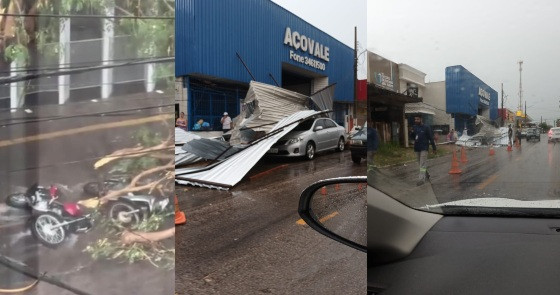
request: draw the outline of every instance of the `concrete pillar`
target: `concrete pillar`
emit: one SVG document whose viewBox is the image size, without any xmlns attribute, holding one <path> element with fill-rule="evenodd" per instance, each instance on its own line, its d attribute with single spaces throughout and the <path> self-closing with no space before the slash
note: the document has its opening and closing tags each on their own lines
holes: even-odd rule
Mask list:
<svg viewBox="0 0 560 295">
<path fill-rule="evenodd" d="M 154 92 L 155 90 L 156 83 L 155 70 L 155 64 L 146 64 L 144 68 L 145 68 L 145 83 L 146 91 L 149 92 Z"/>
<path fill-rule="evenodd" d="M 60 31 L 59 44 L 60 48 L 59 55 L 59 66 L 62 70 L 68 67 L 71 60 L 70 55 L 71 55 L 70 40 L 70 30 L 71 20 L 68 18 L 61 18 L 60 21 Z M 70 75 L 62 75 L 58 77 L 58 84 L 59 104 L 64 104 L 68 100 L 70 93 Z"/>
<path fill-rule="evenodd" d="M 114 59 L 114 19 L 104 19 L 103 22 L 102 58 L 103 62 L 103 65 L 109 65 L 113 63 L 112 61 L 109 61 Z M 106 99 L 110 97 L 113 90 L 113 74 L 114 68 L 109 68 L 101 70 L 101 95 L 102 99 Z M 108 16 L 114 16 L 114 10 L 115 10 L 113 1 L 107 1 L 107 5 L 105 9 L 105 14 Z"/>
<path fill-rule="evenodd" d="M 25 95 L 25 82 L 21 81 L 23 82 L 18 82 L 10 83 L 10 109 L 14 109 L 23 107 L 24 103 Z M 11 62 L 10 67 L 11 72 L 9 76 L 13 77 L 23 72 L 16 72 L 23 67 L 24 63 L 20 60 L 15 60 Z M 16 110 L 11 110 L 14 111 Z"/>
</svg>

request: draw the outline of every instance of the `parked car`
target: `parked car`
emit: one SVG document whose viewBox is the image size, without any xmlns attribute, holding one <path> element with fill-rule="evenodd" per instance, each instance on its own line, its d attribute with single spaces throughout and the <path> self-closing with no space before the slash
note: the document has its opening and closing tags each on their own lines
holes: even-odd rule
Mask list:
<svg viewBox="0 0 560 295">
<path fill-rule="evenodd" d="M 344 151 L 346 139 L 345 129 L 329 118 L 312 118 L 299 123 L 297 127 L 290 132 L 273 145 L 268 152 L 269 155 L 283 156 L 288 157 L 294 157 L 305 156 L 308 160 L 312 160 L 317 152 L 333 149 L 340 151 Z"/>
<path fill-rule="evenodd" d="M 528 128 L 526 132 L 526 139 L 527 141 L 534 140 L 538 140 L 540 143 L 540 133 L 538 129 L 539 128 Z"/>
<path fill-rule="evenodd" d="M 360 165 L 361 159 L 366 159 L 367 153 L 367 121 L 360 129 L 360 130 L 351 136 L 349 148 L 351 152 L 351 157 L 353 162 Z"/>
<path fill-rule="evenodd" d="M 521 130 L 521 138 L 526 138 L 527 134 L 527 130 L 528 129 L 524 128 L 522 129 Z"/>
<path fill-rule="evenodd" d="M 548 141 L 549 143 L 552 142 L 560 141 L 560 127 L 553 127 L 555 128 L 551 128 L 548 133 Z"/>
</svg>

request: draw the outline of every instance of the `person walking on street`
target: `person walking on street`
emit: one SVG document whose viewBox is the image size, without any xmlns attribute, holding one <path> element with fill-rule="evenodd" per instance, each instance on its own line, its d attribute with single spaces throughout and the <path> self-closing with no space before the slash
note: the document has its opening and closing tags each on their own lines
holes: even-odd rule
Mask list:
<svg viewBox="0 0 560 295">
<path fill-rule="evenodd" d="M 223 115 L 222 119 L 221 117 L 221 121 L 223 132 L 224 133 L 226 133 L 231 130 L 232 119 L 229 116 L 227 112 L 224 112 Z"/>
<path fill-rule="evenodd" d="M 522 137 L 521 133 L 521 130 L 519 129 L 517 129 L 516 135 L 518 142 L 519 146 L 521 146 L 521 135 Z"/>
<path fill-rule="evenodd" d="M 423 185 L 430 176 L 427 167 L 427 160 L 428 156 L 429 146 L 431 144 L 434 154 L 436 153 L 436 147 L 432 131 L 430 127 L 426 125 L 424 125 L 420 116 L 416 116 L 414 120 L 415 122 L 411 135 L 414 140 L 414 150 L 416 153 L 419 166 L 419 176 L 417 186 Z"/>
<path fill-rule="evenodd" d="M 373 126 L 373 122 L 371 119 L 368 123 L 367 130 L 367 160 L 368 172 L 372 167 L 373 169 L 374 161 L 374 156 L 379 146 L 379 137 L 377 131 Z"/>
<path fill-rule="evenodd" d="M 512 138 L 513 136 L 513 130 L 511 124 L 509 124 L 508 133 L 508 141 L 509 145 L 513 146 Z"/>
</svg>

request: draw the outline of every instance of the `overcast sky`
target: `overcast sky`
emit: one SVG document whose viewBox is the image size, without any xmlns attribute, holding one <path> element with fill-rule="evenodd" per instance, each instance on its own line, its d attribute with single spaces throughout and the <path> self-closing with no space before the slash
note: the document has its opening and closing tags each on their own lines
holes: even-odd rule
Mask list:
<svg viewBox="0 0 560 295">
<path fill-rule="evenodd" d="M 293 0 L 271 0 L 273 1 L 301 18 L 352 48 L 354 48 L 354 27 L 357 27 L 358 33 L 358 52 L 359 54 L 366 49 L 366 6 L 367 8 L 366 0 L 353 0 L 349 1 L 331 0 L 307 0 L 303 1 Z M 360 56 L 359 62 L 358 79 L 366 79 L 367 75 L 365 61 L 365 53 Z"/>
<path fill-rule="evenodd" d="M 560 0 L 485 0 L 456 1 L 440 0 L 368 0 L 367 14 L 367 49 L 398 63 L 405 63 L 427 74 L 426 81 L 444 81 L 445 67 L 460 64 L 495 90 L 501 97 L 500 83 L 504 82 L 504 91 L 507 96 L 505 106 L 515 110 L 519 104 L 519 70 L 518 61 L 523 60 L 522 82 L 523 86 L 523 99 L 527 101 L 527 113 L 536 120 L 550 119 L 560 118 L 560 39 Z"/>
</svg>

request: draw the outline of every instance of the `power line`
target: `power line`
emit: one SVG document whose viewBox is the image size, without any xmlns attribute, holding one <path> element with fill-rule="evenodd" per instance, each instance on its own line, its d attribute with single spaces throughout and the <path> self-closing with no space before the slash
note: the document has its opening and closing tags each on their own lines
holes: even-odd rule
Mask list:
<svg viewBox="0 0 560 295">
<path fill-rule="evenodd" d="M 148 59 L 140 61 L 120 63 L 116 64 L 91 67 L 84 67 L 73 69 L 67 70 L 53 71 L 41 73 L 36 73 L 24 75 L 19 75 L 11 77 L 0 78 L 0 84 L 7 84 L 17 82 L 30 80 L 39 78 L 47 76 L 62 76 L 66 75 L 98 70 L 103 69 L 119 67 L 131 65 L 143 64 L 156 63 L 161 63 L 175 61 L 175 57 L 167 57 L 169 58 L 164 58 Z"/>
<path fill-rule="evenodd" d="M 51 168 L 66 165 L 76 164 L 90 161 L 99 160 L 104 158 L 107 156 L 96 157 L 86 158 L 78 160 L 59 163 L 47 165 L 32 167 L 27 167 L 22 169 L 7 171 L 7 173 L 13 173 L 26 171 L 33 170 L 37 170 L 47 168 Z M 174 149 L 174 146 L 166 147 L 159 149 L 154 149 L 146 154 L 154 154 L 158 152 L 169 152 L 170 156 L 175 154 L 170 154 Z M 131 152 L 129 153 L 124 153 L 118 156 L 126 159 L 126 156 L 131 156 L 140 154 L 144 154 L 147 152 Z M 172 169 L 168 169 L 171 171 Z M 169 157 L 172 158 L 174 157 Z"/>
<path fill-rule="evenodd" d="M 132 83 L 136 82 L 145 81 L 145 79 L 141 79 L 139 80 L 121 81 L 117 81 L 110 83 L 97 83 L 89 85 L 85 84 L 79 86 L 77 83 L 73 84 L 45 84 L 23 85 L 16 85 L 18 86 L 6 85 L 4 86 L 0 85 L 0 88 L 4 87 L 5 88 L 10 88 L 14 87 L 23 88 L 37 88 L 44 87 L 67 86 L 72 86 L 69 88 L 74 89 L 88 88 L 95 87 L 105 85 L 114 85 Z M 156 78 L 163 78 L 176 77 L 173 75 L 166 76 L 161 76 Z M 54 89 L 50 90 L 51 89 L 44 89 L 41 91 L 59 91 Z M 3 97 L 5 98 L 0 97 L 0 99 L 4 99 L 9 97 Z M 39 88 L 34 90 L 40 90 Z"/>
<path fill-rule="evenodd" d="M 0 72 L 0 74 L 8 74 L 18 72 L 29 72 L 47 70 L 68 69 L 77 68 L 72 66 L 68 67 L 60 67 L 61 65 L 82 65 L 81 68 L 87 65 L 104 63 L 106 62 L 129 61 L 134 61 L 146 59 L 146 57 L 139 57 L 135 58 L 127 58 L 119 59 L 103 60 L 87 62 L 80 62 L 62 63 L 42 65 L 45 67 L 36 68 L 18 67 L 13 67 L 17 70 L 5 71 Z M 149 58 L 160 58 L 173 57 L 175 56 L 157 56 Z M 59 67 L 55 67 L 57 64 Z M 53 67 L 46 67 L 48 66 L 53 66 Z"/>
<path fill-rule="evenodd" d="M 170 107 L 176 105 L 173 103 L 171 104 L 167 104 L 155 106 L 127 109 L 111 111 L 80 114 L 65 116 L 58 116 L 46 117 L 38 119 L 30 120 L 25 120 L 25 118 L 17 119 L 5 119 L 0 122 L 3 128 L 10 126 L 19 125 L 23 124 L 36 123 L 48 121 L 52 121 L 61 120 L 80 117 L 94 117 L 103 115 L 103 116 L 107 115 L 112 115 L 120 113 L 135 112 L 139 111 L 159 108 Z M 3 124 L 2 122 L 9 121 L 12 120 L 23 120 L 19 122 L 7 123 Z"/>
<path fill-rule="evenodd" d="M 1 16 L 25 17 L 49 18 L 81 18 L 104 19 L 145 19 L 168 20 L 175 20 L 175 16 L 136 16 L 114 15 L 113 16 L 107 15 L 73 15 L 51 14 L 22 14 L 6 13 L 2 13 Z"/>
</svg>

